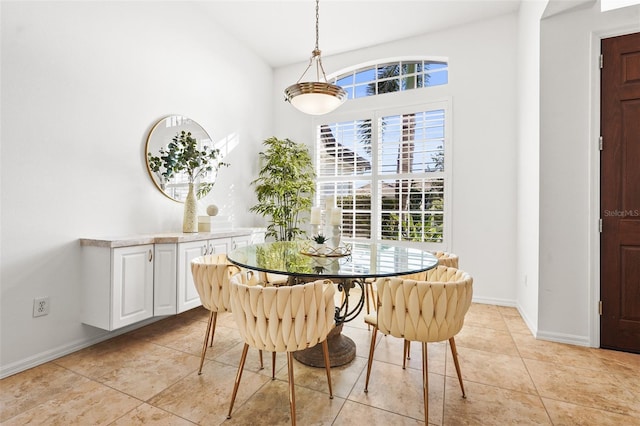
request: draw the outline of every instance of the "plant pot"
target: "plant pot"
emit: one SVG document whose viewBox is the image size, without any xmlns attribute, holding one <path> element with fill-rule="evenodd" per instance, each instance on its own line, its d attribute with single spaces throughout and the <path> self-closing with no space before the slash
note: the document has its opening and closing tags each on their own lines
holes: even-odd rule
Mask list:
<svg viewBox="0 0 640 426">
<path fill-rule="evenodd" d="M 321 243 L 314 243 L 314 247 L 315 253 L 319 255 L 326 254 L 328 250 L 327 251 L 327 247 L 325 243 L 319 244 Z"/>
<path fill-rule="evenodd" d="M 184 233 L 197 233 L 198 231 L 197 203 L 197 198 L 195 192 L 195 188 L 193 183 L 189 183 L 189 188 L 187 196 L 184 203 L 183 230 Z"/>
</svg>

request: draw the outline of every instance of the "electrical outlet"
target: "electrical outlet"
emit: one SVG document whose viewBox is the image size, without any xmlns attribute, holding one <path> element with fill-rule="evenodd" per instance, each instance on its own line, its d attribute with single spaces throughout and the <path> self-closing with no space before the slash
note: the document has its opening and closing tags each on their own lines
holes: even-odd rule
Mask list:
<svg viewBox="0 0 640 426">
<path fill-rule="evenodd" d="M 34 299 L 33 310 L 33 317 L 37 317 L 47 315 L 49 314 L 50 305 L 50 301 L 48 296 L 46 297 L 40 297 Z"/>
</svg>

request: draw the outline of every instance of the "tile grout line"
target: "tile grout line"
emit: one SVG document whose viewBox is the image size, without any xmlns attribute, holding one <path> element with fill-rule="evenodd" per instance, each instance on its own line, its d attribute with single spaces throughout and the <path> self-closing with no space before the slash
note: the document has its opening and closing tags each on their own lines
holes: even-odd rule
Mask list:
<svg viewBox="0 0 640 426">
<path fill-rule="evenodd" d="M 536 396 L 542 405 L 545 411 L 547 418 L 552 425 L 554 424 L 551 416 L 546 405 L 543 400 L 537 385 L 527 365 L 524 361 L 525 359 L 523 356 L 517 343 L 513 337 L 513 333 L 511 329 L 507 326 L 507 330 L 509 331 L 509 335 L 516 349 L 519 358 L 522 363 L 533 386 L 536 392 Z M 506 322 L 504 318 L 504 313 L 500 312 L 502 319 Z"/>
</svg>

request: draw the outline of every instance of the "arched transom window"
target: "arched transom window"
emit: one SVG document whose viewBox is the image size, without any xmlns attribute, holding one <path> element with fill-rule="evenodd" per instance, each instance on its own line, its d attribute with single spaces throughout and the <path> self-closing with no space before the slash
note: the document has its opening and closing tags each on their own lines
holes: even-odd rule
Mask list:
<svg viewBox="0 0 640 426">
<path fill-rule="evenodd" d="M 448 84 L 448 64 L 445 60 L 409 59 L 407 60 L 388 61 L 366 65 L 341 74 L 333 78 L 331 82 L 345 89 L 348 94 L 348 99 L 352 99 L 388 93 Z"/>
</svg>

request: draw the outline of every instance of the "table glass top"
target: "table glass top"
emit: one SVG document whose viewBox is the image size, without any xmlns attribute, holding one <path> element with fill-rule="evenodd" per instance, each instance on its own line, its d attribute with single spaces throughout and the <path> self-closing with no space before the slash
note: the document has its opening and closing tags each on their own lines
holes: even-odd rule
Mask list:
<svg viewBox="0 0 640 426">
<path fill-rule="evenodd" d="M 371 278 L 415 273 L 431 269 L 439 264 L 437 258 L 430 252 L 418 249 L 377 243 L 360 243 L 346 244 L 335 250 L 321 251 L 312 246 L 309 241 L 293 241 L 289 242 L 274 242 L 250 245 L 233 250 L 228 256 L 231 262 L 245 268 L 267 272 L 298 277 L 355 278 Z"/>
</svg>

